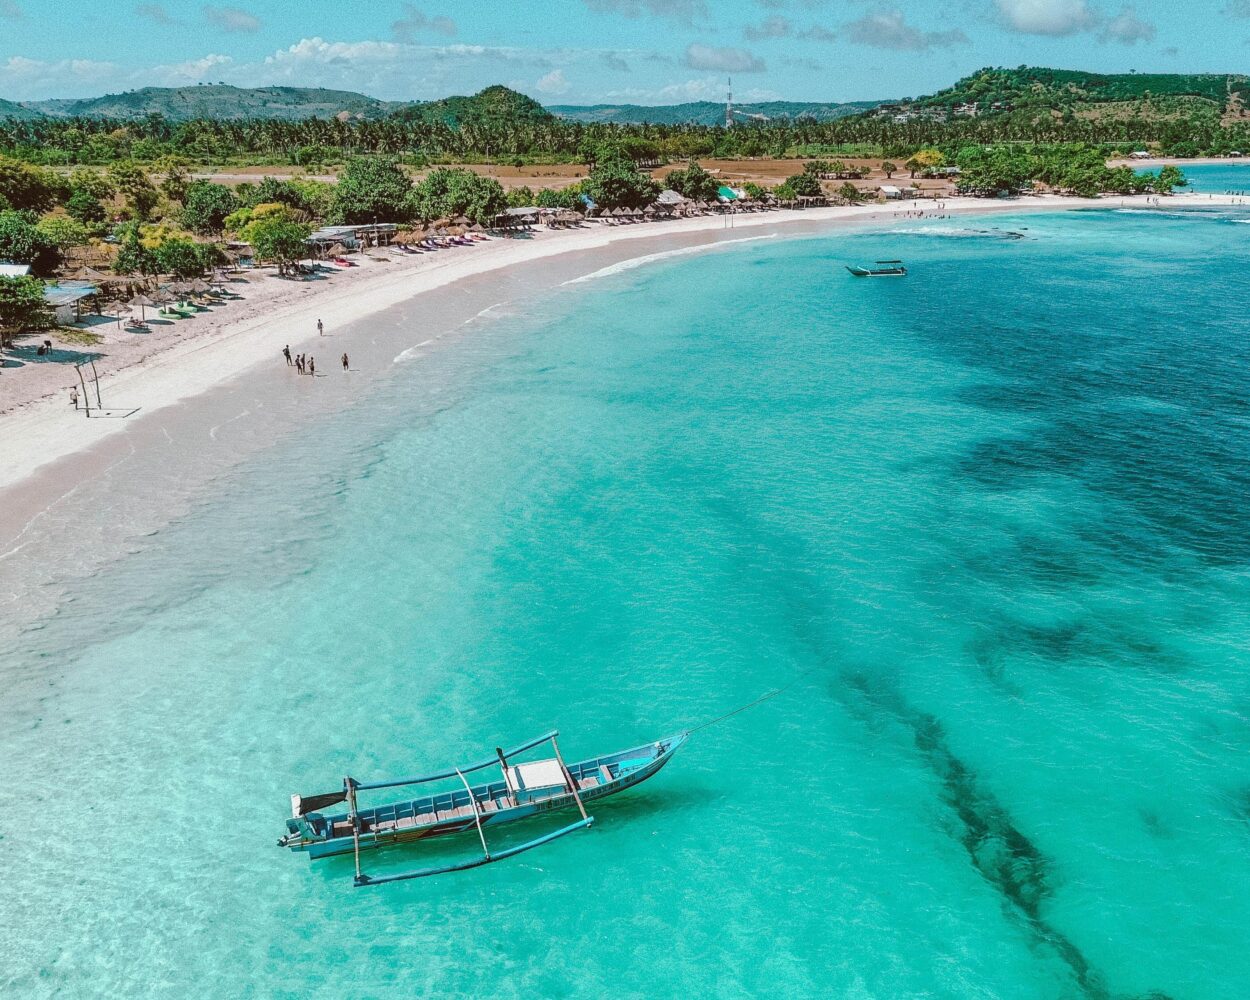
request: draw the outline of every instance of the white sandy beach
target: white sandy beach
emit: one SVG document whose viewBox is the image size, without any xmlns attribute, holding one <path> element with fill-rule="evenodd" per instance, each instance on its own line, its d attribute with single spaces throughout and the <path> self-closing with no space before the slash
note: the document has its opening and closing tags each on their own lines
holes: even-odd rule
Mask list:
<svg viewBox="0 0 1250 1000">
<path fill-rule="evenodd" d="M 661 223 L 617 226 L 590 224 L 574 230 L 536 230 L 529 239 L 499 239 L 386 263 L 364 260 L 362 266 L 322 282 L 298 283 L 264 279 L 273 287 L 247 301 L 216 311 L 219 318 L 200 317 L 178 331 L 183 335 L 168 348 L 139 356 L 139 362 L 101 376 L 101 393 L 106 408 L 138 411 L 126 419 L 88 419 L 68 404 L 68 388 L 76 379 L 71 366 L 61 366 L 64 378 L 55 394 L 2 412 L 4 462 L 0 466 L 0 492 L 20 484 L 39 469 L 84 451 L 109 436 L 120 434 L 154 412 L 184 402 L 256 366 L 280 364 L 282 346 L 318 355 L 317 319 L 322 319 L 328 330 L 339 331 L 372 314 L 458 280 L 542 258 L 587 251 L 626 241 L 705 233 L 710 244 L 739 231 L 757 232 L 798 223 L 886 222 L 893 218 L 915 216 L 914 202 L 738 215 L 734 218 L 702 217 Z M 1147 197 L 1092 199 L 1051 197 L 996 201 L 967 198 L 948 198 L 939 212 L 932 202 L 920 204 L 927 216 L 1103 207 L 1149 207 Z M 339 353 L 354 351 L 351 334 L 322 342 L 321 370 L 335 368 Z M 1220 196 L 1184 194 L 1170 197 L 1170 205 L 1231 203 Z M 4 407 L 4 386 L 16 373 L 0 375 L 0 408 Z"/>
</svg>

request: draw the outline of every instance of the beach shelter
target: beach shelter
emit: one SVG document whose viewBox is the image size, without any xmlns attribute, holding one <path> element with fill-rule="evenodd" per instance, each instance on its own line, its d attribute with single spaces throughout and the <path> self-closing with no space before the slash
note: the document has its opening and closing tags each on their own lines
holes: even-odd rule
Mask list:
<svg viewBox="0 0 1250 1000">
<path fill-rule="evenodd" d="M 718 192 L 718 198 L 724 201 L 731 202 L 739 199 L 739 195 L 731 187 L 724 185 L 720 185 Z"/>
<path fill-rule="evenodd" d="M 131 299 L 127 304 L 131 307 L 139 306 L 141 312 L 140 321 L 146 321 L 144 309 L 148 306 L 152 306 L 157 305 L 153 300 L 142 294 L 138 294 Z"/>
</svg>

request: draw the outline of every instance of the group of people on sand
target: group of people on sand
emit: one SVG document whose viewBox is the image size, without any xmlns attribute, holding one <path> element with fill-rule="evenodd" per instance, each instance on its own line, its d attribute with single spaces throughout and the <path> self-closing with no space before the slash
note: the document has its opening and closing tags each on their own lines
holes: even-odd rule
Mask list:
<svg viewBox="0 0 1250 1000">
<path fill-rule="evenodd" d="M 281 351 L 287 365 L 295 368 L 298 374 L 306 374 L 316 377 L 315 358 L 304 354 L 292 355 L 288 344 Z M 349 371 L 349 356 L 345 351 L 341 356 L 340 360 L 344 372 Z M 324 337 L 324 327 L 322 321 L 318 318 L 317 325 L 318 334 Z"/>
</svg>

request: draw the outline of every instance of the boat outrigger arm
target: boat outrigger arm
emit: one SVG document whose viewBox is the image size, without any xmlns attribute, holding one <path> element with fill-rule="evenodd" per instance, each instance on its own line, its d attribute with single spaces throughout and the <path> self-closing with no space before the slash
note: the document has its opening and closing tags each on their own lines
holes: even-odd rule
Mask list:
<svg viewBox="0 0 1250 1000">
<path fill-rule="evenodd" d="M 358 887 L 421 878 L 470 869 L 506 859 L 551 842 L 573 832 L 590 827 L 595 820 L 586 810 L 578 786 L 564 763 L 557 742 L 558 731 L 554 730 L 506 752 L 496 747 L 495 756 L 477 763 L 432 774 L 377 782 L 361 782 L 349 776 L 344 778 L 344 791 L 307 797 L 292 795 L 292 825 L 305 830 L 309 823 L 304 818 L 317 809 L 345 801 L 348 806 L 347 821 L 350 825 L 355 868 L 354 885 Z M 357 801 L 358 792 L 425 784 L 455 777 L 459 779 L 468 795 L 469 808 L 482 846 L 482 855 L 459 863 L 392 874 L 372 876 L 362 871 L 360 857 L 364 825 Z M 501 792 L 514 809 L 521 805 L 518 794 L 522 764 L 514 768 L 507 763 L 510 759 L 547 742 L 551 744 L 556 764 L 563 784 L 562 794 L 570 793 L 582 818 L 552 832 L 519 845 L 491 853 L 483 827 L 485 801 L 495 808 L 496 802 L 489 792 L 496 786 L 472 787 L 464 776 L 497 765 L 503 772 L 504 782 Z M 301 837 L 301 833 L 293 830 L 279 845 L 292 847 Z M 366 847 L 381 846 L 375 833 Z M 460 823 L 460 828 L 467 830 L 468 826 Z"/>
</svg>

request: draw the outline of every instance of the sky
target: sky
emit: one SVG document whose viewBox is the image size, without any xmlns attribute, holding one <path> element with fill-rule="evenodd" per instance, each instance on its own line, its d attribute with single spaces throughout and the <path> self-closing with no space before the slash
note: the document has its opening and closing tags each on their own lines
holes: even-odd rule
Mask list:
<svg viewBox="0 0 1250 1000">
<path fill-rule="evenodd" d="M 1134 0 L 721 0 L 250 0 L 134 2 L 121 0 L 0 0 L 0 97 L 11 100 L 94 96 L 142 87 L 224 82 L 241 86 L 294 85 L 354 90 L 387 100 L 422 100 L 472 92 L 500 82 L 548 104 L 624 103 L 661 104 L 723 99 L 731 76 L 735 100 L 885 100 L 931 93 L 981 66 L 1026 64 L 1108 72 L 1244 72 L 1250 69 L 1250 0 Z"/>
</svg>

